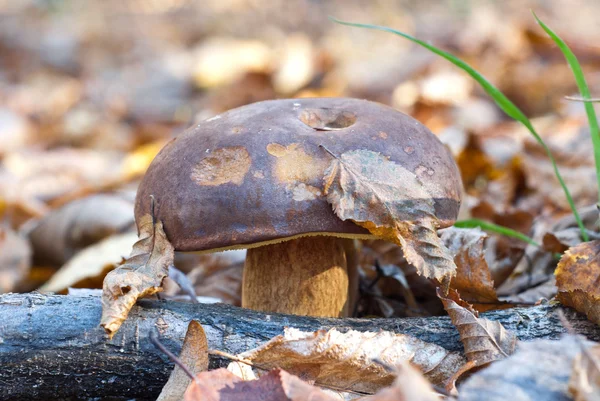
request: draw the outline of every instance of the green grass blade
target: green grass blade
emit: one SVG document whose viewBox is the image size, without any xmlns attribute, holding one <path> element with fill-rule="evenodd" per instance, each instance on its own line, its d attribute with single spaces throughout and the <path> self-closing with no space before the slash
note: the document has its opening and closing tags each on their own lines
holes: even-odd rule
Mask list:
<svg viewBox="0 0 600 401">
<path fill-rule="evenodd" d="M 544 23 L 540 20 L 534 12 L 532 12 L 537 22 L 559 47 L 563 54 L 575 77 L 576 82 L 585 105 L 585 108 L 589 123 L 591 136 L 593 145 L 596 168 L 596 175 L 598 182 L 599 200 L 600 202 L 600 132 L 597 118 L 588 86 L 580 64 L 576 56 L 562 39 Z"/>
<path fill-rule="evenodd" d="M 555 174 L 564 192 L 570 207 L 579 227 L 582 237 L 587 242 L 589 238 L 583 223 L 575 206 L 574 201 L 558 169 L 555 159 L 550 150 L 540 136 L 536 131 L 530 121 L 520 109 L 511 101 L 496 87 L 478 72 L 460 59 L 449 53 L 435 47 L 410 35 L 388 27 L 366 24 L 346 22 L 330 17 L 331 21 L 344 25 L 355 27 L 378 30 L 392 33 L 407 39 L 424 47 L 436 54 L 444 58 L 460 68 L 467 73 L 478 82 L 485 91 L 507 115 L 511 117 L 525 126 L 543 148 L 550 159 Z"/>
<path fill-rule="evenodd" d="M 519 232 L 503 226 L 498 225 L 478 219 L 469 219 L 465 220 L 458 221 L 453 225 L 458 228 L 476 228 L 478 227 L 484 230 L 493 232 L 510 237 L 515 238 L 537 247 L 540 247 L 540 244 L 539 244 L 531 238 Z"/>
</svg>

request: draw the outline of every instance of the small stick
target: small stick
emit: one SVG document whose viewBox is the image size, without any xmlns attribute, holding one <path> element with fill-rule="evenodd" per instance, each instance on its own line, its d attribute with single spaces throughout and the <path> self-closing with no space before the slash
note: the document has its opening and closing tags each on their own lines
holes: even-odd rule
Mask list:
<svg viewBox="0 0 600 401">
<path fill-rule="evenodd" d="M 155 332 L 151 331 L 149 335 L 150 340 L 154 346 L 158 348 L 158 349 L 169 357 L 169 359 L 182 369 L 192 380 L 196 381 L 196 377 L 186 365 L 176 356 L 165 347 L 159 340 Z"/>
</svg>

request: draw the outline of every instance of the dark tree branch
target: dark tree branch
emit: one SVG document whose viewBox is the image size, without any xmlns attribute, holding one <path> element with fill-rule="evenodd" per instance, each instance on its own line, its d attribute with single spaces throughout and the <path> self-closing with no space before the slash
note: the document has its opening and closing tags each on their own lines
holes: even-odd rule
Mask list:
<svg viewBox="0 0 600 401">
<path fill-rule="evenodd" d="M 209 347 L 235 354 L 252 348 L 280 333 L 286 325 L 308 331 L 334 327 L 367 331 L 387 330 L 408 334 L 451 350 L 462 350 L 456 330 L 447 317 L 394 319 L 325 319 L 260 313 L 220 304 L 194 304 L 147 300 L 140 301 L 118 333 L 109 341 L 99 324 L 101 313 L 100 299 L 96 297 L 48 296 L 37 294 L 0 294 L 0 400 L 103 399 L 123 400 L 127 399 L 154 400 L 167 379 L 174 365 L 150 343 L 149 335 L 152 330 L 158 331 L 161 342 L 178 354 L 189 320 L 196 319 L 203 325 L 208 338 Z M 538 338 L 555 339 L 565 331 L 550 305 L 527 308 L 518 308 L 487 313 L 483 316 L 500 321 L 508 329 L 514 331 L 521 340 L 530 340 Z M 567 315 L 576 331 L 594 340 L 600 340 L 600 329 L 580 316 L 570 311 Z M 226 360 L 212 359 L 211 367 L 227 364 Z"/>
</svg>

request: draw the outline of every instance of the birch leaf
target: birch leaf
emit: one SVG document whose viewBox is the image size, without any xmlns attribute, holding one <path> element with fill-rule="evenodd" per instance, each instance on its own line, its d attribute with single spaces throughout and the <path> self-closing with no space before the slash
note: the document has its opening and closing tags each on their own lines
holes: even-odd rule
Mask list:
<svg viewBox="0 0 600 401">
<path fill-rule="evenodd" d="M 174 256 L 174 249 L 168 240 L 163 230 L 162 221 L 153 222 L 152 215 L 148 214 L 142 217 L 139 222 L 140 240 L 134 244 L 130 257 L 106 276 L 103 284 L 101 325 L 111 337 L 120 327 L 138 298 L 154 294 L 162 290 L 161 283 L 168 273 L 169 266 L 173 264 Z"/>
<path fill-rule="evenodd" d="M 442 347 L 405 335 L 386 331 L 374 332 L 349 331 L 343 334 L 335 329 L 306 332 L 287 327 L 283 335 L 277 336 L 261 346 L 238 355 L 239 358 L 251 361 L 258 366 L 268 369 L 278 367 L 298 376 L 317 385 L 330 386 L 343 390 L 363 392 L 371 394 L 393 383 L 395 375 L 373 359 L 379 360 L 388 365 L 394 366 L 407 361 L 423 373 L 425 377 L 433 383 L 442 386 L 465 361 L 460 354 L 448 351 Z M 248 366 L 233 361 L 227 369 L 243 372 Z"/>
<path fill-rule="evenodd" d="M 324 175 L 324 192 L 336 215 L 343 220 L 351 220 L 369 230 L 372 234 L 401 246 L 408 262 L 415 266 L 419 274 L 429 278 L 435 278 L 441 281 L 447 281 L 455 275 L 456 267 L 452 256 L 439 238 L 436 231 L 439 223 L 435 215 L 434 200 L 418 177 L 412 172 L 397 164 L 378 153 L 366 150 L 355 150 L 344 153 L 338 157 L 329 152 L 334 158 Z"/>
<path fill-rule="evenodd" d="M 467 303 L 460 298 L 455 290 L 451 290 L 447 297 L 442 296 L 438 288 L 438 296 L 442 302 L 453 323 L 457 328 L 465 350 L 465 354 L 468 360 L 475 362 L 474 367 L 484 365 L 496 360 L 502 359 L 509 356 L 514 352 L 517 340 L 515 335 L 511 332 L 507 330 L 498 322 L 478 317 L 478 313 Z"/>
</svg>

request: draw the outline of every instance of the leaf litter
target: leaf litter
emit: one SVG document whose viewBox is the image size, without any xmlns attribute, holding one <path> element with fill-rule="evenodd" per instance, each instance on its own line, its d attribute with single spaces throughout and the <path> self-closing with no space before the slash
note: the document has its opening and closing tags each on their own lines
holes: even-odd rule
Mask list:
<svg viewBox="0 0 600 401">
<path fill-rule="evenodd" d="M 328 151 L 333 159 L 324 176 L 324 192 L 336 215 L 343 220 L 351 220 L 369 230 L 372 234 L 401 246 L 408 261 L 416 267 L 420 275 L 447 283 L 456 273 L 456 266 L 450 253 L 438 236 L 436 230 L 440 224 L 434 213 L 433 199 L 417 176 L 413 173 L 378 153 L 366 150 L 353 150 L 337 156 Z"/>
</svg>

